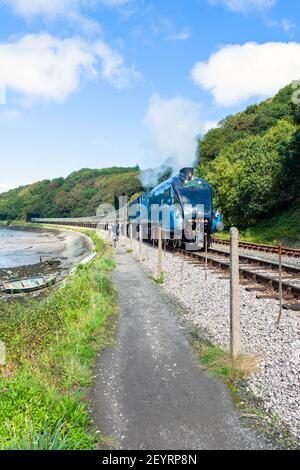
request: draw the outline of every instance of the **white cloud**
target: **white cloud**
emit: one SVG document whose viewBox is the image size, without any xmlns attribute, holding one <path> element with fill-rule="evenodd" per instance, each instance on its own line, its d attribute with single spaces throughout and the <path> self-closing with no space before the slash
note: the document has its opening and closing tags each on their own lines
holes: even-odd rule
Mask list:
<svg viewBox="0 0 300 470">
<path fill-rule="evenodd" d="M 87 6 L 102 5 L 108 7 L 114 8 L 123 6 L 130 2 L 130 0 L 0 0 L 1 3 L 10 5 L 16 13 L 25 17 L 31 17 L 37 15 L 55 16 L 64 15 L 71 13 L 82 6 Z"/>
<path fill-rule="evenodd" d="M 102 61 L 102 77 L 108 81 L 114 86 L 118 89 L 123 89 L 129 87 L 131 83 L 140 78 L 140 74 L 133 66 L 129 67 L 125 66 L 124 58 L 120 53 L 112 49 L 106 44 L 102 41 L 98 41 L 93 47 L 96 57 L 99 57 Z"/>
<path fill-rule="evenodd" d="M 2 4 L 10 6 L 16 14 L 25 18 L 28 19 L 38 16 L 44 17 L 48 19 L 53 20 L 59 17 L 63 17 L 80 28 L 83 33 L 90 34 L 100 33 L 101 28 L 98 22 L 82 14 L 81 11 L 84 7 L 94 8 L 98 6 L 102 6 L 110 8 L 119 8 L 128 5 L 133 0 L 0 0 L 0 5 Z"/>
<path fill-rule="evenodd" d="M 6 192 L 9 191 L 9 190 L 14 188 L 15 186 L 8 184 L 4 182 L 0 181 L 0 193 Z"/>
<path fill-rule="evenodd" d="M 156 94 L 151 97 L 144 120 L 144 124 L 150 135 L 150 142 L 154 149 L 159 155 L 159 159 L 156 163 L 151 162 L 151 167 L 156 164 L 160 164 L 162 160 L 173 159 L 177 168 L 194 164 L 197 141 L 197 137 L 202 130 L 202 125 L 199 116 L 199 107 L 195 102 L 180 97 L 164 100 L 160 95 Z"/>
<path fill-rule="evenodd" d="M 300 44 L 295 42 L 285 43 L 273 43 L 260 44 L 254 43 L 247 43 L 243 45 L 229 45 L 212 54 L 207 62 L 200 62 L 196 63 L 191 72 L 192 77 L 195 83 L 205 90 L 209 90 L 213 95 L 216 103 L 225 106 L 233 105 L 247 100 L 254 97 L 267 97 L 275 94 L 278 90 L 292 81 L 300 78 Z"/>
<path fill-rule="evenodd" d="M 110 8 L 116 8 L 121 7 L 128 4 L 132 2 L 132 0 L 96 0 L 98 3 Z"/>
<path fill-rule="evenodd" d="M 0 121 L 5 121 L 17 119 L 19 117 L 20 113 L 18 110 L 10 109 L 12 110 L 6 110 L 0 111 Z"/>
<path fill-rule="evenodd" d="M 284 32 L 289 33 L 294 29 L 295 25 L 293 22 L 288 19 L 282 19 L 280 23 L 282 28 Z"/>
<path fill-rule="evenodd" d="M 244 12 L 255 9 L 262 10 L 271 8 L 276 2 L 276 0 L 209 0 L 209 3 L 213 5 L 222 5 L 233 11 L 240 12 Z"/>
<path fill-rule="evenodd" d="M 74 11 L 67 14 L 66 18 L 69 22 L 74 24 L 78 26 L 82 33 L 89 35 L 100 33 L 102 29 L 99 23 L 96 21 L 85 16 L 74 10 Z"/>
<path fill-rule="evenodd" d="M 28 17 L 36 15 L 46 15 L 53 16 L 65 14 L 68 11 L 78 6 L 80 0 L 2 0 L 2 3 L 10 5 L 16 13 L 25 17 Z"/>
<path fill-rule="evenodd" d="M 185 28 L 181 30 L 182 31 L 172 33 L 167 36 L 167 39 L 171 41 L 187 41 L 190 37 L 190 30 L 189 28 Z"/>
<path fill-rule="evenodd" d="M 5 83 L 7 88 L 15 91 L 31 99 L 53 100 L 57 102 L 62 102 L 73 92 L 77 89 L 83 76 L 96 77 L 100 75 L 118 89 L 128 86 L 138 75 L 134 68 L 127 68 L 122 57 L 119 52 L 112 49 L 102 41 L 91 43 L 78 38 L 57 39 L 47 33 L 26 35 L 15 42 L 0 44 L 0 82 Z"/>
<path fill-rule="evenodd" d="M 170 41 L 187 41 L 190 37 L 191 33 L 190 28 L 186 27 L 182 29 L 178 29 L 173 20 L 169 17 L 161 16 L 163 17 L 158 17 L 152 20 L 152 32 L 156 35 L 163 36 L 165 40 Z M 140 36 L 141 31 L 138 30 Z"/>
<path fill-rule="evenodd" d="M 204 134 L 213 129 L 218 127 L 219 122 L 217 121 L 212 121 L 208 120 L 210 121 L 205 121 L 203 125 L 203 132 Z"/>
<path fill-rule="evenodd" d="M 265 24 L 269 27 L 276 28 L 280 29 L 288 35 L 290 35 L 289 36 L 291 40 L 294 35 L 295 24 L 290 20 L 286 18 L 279 20 L 265 19 Z"/>
</svg>

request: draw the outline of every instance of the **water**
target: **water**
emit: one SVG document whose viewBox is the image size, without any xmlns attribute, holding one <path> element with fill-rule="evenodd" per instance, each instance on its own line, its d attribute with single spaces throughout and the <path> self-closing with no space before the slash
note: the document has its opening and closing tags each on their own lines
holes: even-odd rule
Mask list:
<svg viewBox="0 0 300 470">
<path fill-rule="evenodd" d="M 31 265 L 39 263 L 41 257 L 47 257 L 51 256 L 52 248 L 54 253 L 56 250 L 58 241 L 56 236 L 51 233 L 42 232 L 35 232 L 10 229 L 0 227 L 0 269 L 4 269 L 15 268 L 20 266 Z"/>
</svg>

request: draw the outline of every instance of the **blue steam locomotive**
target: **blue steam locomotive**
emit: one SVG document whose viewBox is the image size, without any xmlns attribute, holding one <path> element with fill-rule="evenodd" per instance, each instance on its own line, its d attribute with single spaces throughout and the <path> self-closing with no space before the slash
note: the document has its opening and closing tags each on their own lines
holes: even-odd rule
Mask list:
<svg viewBox="0 0 300 470">
<path fill-rule="evenodd" d="M 138 226 L 147 227 L 147 232 L 144 238 L 153 239 L 157 237 L 155 227 L 161 227 L 169 245 L 174 246 L 185 246 L 186 249 L 195 250 L 199 250 L 203 248 L 205 244 L 205 239 L 210 246 L 212 234 L 223 230 L 222 215 L 212 209 L 212 190 L 209 184 L 205 180 L 195 177 L 193 168 L 183 168 L 178 175 L 170 178 L 159 185 L 150 192 L 143 195 L 129 204 L 128 211 L 128 219 L 129 223 Z"/>
</svg>

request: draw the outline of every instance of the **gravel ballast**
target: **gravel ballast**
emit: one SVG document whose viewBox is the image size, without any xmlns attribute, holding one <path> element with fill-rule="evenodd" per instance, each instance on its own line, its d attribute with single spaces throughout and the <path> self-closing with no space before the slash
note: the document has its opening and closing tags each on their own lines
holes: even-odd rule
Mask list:
<svg viewBox="0 0 300 470">
<path fill-rule="evenodd" d="M 254 258 L 278 263 L 279 261 L 279 254 L 273 253 L 264 252 L 251 249 L 240 249 L 240 254 L 246 256 L 250 256 Z M 300 258 L 295 258 L 290 256 L 282 255 L 282 261 L 284 265 L 300 268 Z M 211 247 L 226 252 L 230 252 L 230 247 L 227 245 L 222 245 L 213 243 Z"/>
<path fill-rule="evenodd" d="M 288 427 L 292 435 L 298 439 L 300 438 L 300 320 L 299 314 L 284 310 L 280 326 L 275 325 L 279 312 L 278 301 L 271 299 L 256 299 L 256 292 L 248 292 L 241 286 L 241 337 L 243 353 L 259 356 L 260 360 L 259 368 L 247 381 L 249 388 L 257 397 L 261 399 L 265 409 L 277 415 Z M 221 275 L 209 270 L 206 282 L 204 266 L 197 267 L 168 251 L 164 256 L 163 268 L 165 276 L 163 287 L 184 309 L 188 321 L 206 331 L 208 340 L 228 350 L 230 333 L 230 282 Z M 143 245 L 143 262 L 152 273 L 156 274 L 157 264 L 157 249 Z M 136 241 L 135 255 L 138 256 L 138 245 Z"/>
</svg>

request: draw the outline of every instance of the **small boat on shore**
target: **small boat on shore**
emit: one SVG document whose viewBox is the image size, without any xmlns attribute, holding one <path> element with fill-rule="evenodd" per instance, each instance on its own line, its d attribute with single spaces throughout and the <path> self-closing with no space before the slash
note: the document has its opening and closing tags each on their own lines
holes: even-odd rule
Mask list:
<svg viewBox="0 0 300 470">
<path fill-rule="evenodd" d="M 37 276 L 33 277 L 21 279 L 17 279 L 3 282 L 3 291 L 9 294 L 20 293 L 26 293 L 40 290 L 49 287 L 55 283 L 56 278 L 52 276 L 51 277 Z"/>
</svg>

